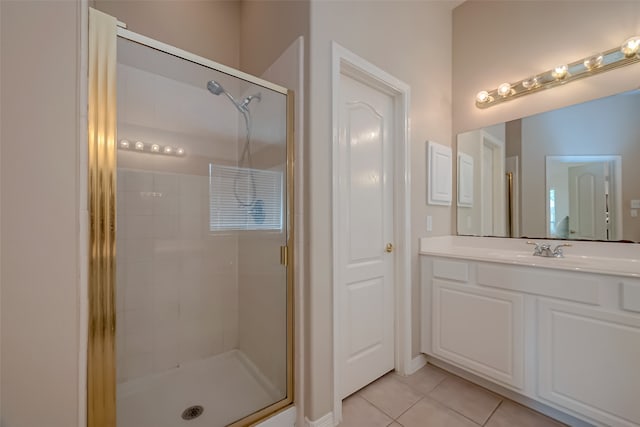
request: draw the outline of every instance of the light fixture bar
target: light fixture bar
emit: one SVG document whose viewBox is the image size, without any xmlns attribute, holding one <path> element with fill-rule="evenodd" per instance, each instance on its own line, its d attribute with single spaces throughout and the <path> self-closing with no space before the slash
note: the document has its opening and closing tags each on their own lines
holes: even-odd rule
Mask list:
<svg viewBox="0 0 640 427">
<path fill-rule="evenodd" d="M 126 139 L 121 139 L 118 144 L 118 149 L 126 151 L 151 154 L 159 154 L 163 155 L 181 157 L 185 155 L 185 150 L 181 147 L 176 147 L 168 145 L 164 146 L 157 144 L 151 144 L 138 141 L 133 142 Z"/>
<path fill-rule="evenodd" d="M 640 61 L 640 37 L 632 37 L 624 42 L 623 46 L 610 49 L 600 54 L 596 54 L 567 64 L 562 64 L 555 68 L 512 83 L 503 83 L 493 90 L 479 92 L 476 97 L 476 107 L 483 109 L 526 95 L 557 86 L 586 77 L 635 63 Z"/>
</svg>

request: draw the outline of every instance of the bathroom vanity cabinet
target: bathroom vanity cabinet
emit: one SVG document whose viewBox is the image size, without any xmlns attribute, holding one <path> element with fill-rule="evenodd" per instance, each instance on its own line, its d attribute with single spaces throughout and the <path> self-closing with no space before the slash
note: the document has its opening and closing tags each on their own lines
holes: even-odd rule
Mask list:
<svg viewBox="0 0 640 427">
<path fill-rule="evenodd" d="M 420 257 L 422 280 L 422 352 L 490 381 L 507 389 L 596 425 L 617 426 L 640 426 L 640 279 L 631 274 L 598 274 L 573 267 L 565 270 L 554 264 L 552 268 L 486 260 L 480 255 L 467 260 L 462 256 L 441 256 L 423 253 Z M 491 253 L 484 250 L 484 258 L 489 258 Z"/>
</svg>

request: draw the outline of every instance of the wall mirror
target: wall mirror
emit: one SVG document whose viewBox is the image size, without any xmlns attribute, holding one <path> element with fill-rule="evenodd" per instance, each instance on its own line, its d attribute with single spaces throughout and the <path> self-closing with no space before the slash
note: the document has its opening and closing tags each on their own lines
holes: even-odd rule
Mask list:
<svg viewBox="0 0 640 427">
<path fill-rule="evenodd" d="M 640 242 L 640 120 L 640 89 L 531 116 L 460 134 L 457 139 L 457 195 L 457 231 L 460 235 Z"/>
</svg>

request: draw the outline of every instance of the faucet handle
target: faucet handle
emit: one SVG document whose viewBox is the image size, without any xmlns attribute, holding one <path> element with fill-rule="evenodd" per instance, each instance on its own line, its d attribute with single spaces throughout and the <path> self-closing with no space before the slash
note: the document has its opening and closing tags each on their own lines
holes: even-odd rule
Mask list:
<svg viewBox="0 0 640 427">
<path fill-rule="evenodd" d="M 543 245 L 537 242 L 529 241 L 527 241 L 526 244 L 531 245 L 535 245 L 534 252 L 533 256 L 534 255 L 536 256 L 541 255 L 543 247 Z"/>
<path fill-rule="evenodd" d="M 568 243 L 561 243 L 563 244 L 558 244 L 554 249 L 554 251 L 562 247 L 572 247 L 572 244 Z"/>
<path fill-rule="evenodd" d="M 553 250 L 553 256 L 558 257 L 563 257 L 563 251 L 562 247 L 571 247 L 572 245 L 573 244 L 565 243 L 561 243 L 563 244 L 558 244 Z"/>
</svg>

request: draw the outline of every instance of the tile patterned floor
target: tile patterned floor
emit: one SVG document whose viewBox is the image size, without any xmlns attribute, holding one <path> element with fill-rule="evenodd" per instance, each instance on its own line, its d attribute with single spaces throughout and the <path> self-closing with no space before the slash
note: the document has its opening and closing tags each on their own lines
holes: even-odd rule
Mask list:
<svg viewBox="0 0 640 427">
<path fill-rule="evenodd" d="M 349 397 L 343 403 L 343 420 L 339 427 L 474 427 L 482 426 L 491 427 L 560 427 L 565 425 L 558 422 L 431 365 L 428 365 L 409 377 L 403 377 L 394 373 L 388 374 Z"/>
</svg>

